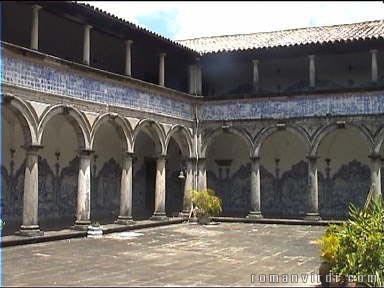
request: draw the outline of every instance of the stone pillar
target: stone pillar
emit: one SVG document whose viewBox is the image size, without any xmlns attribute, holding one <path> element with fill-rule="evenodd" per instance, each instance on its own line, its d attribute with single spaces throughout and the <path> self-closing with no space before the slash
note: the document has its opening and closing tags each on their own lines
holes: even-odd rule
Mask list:
<svg viewBox="0 0 384 288">
<path fill-rule="evenodd" d="M 40 146 L 34 146 L 36 145 L 27 147 L 25 172 L 24 183 L 23 208 L 23 221 L 19 231 L 15 234 L 25 236 L 36 236 L 44 234 L 39 228 L 38 221 L 38 155 L 37 151 L 42 147 Z"/>
<path fill-rule="evenodd" d="M 165 211 L 165 205 L 166 183 L 166 157 L 163 155 L 157 159 L 156 167 L 155 194 L 155 208 L 154 215 L 150 218 L 153 220 L 163 220 L 167 219 Z"/>
<path fill-rule="evenodd" d="M 253 219 L 262 218 L 261 209 L 260 194 L 260 158 L 258 157 L 253 157 L 255 158 L 251 158 L 251 209 L 247 217 Z"/>
<path fill-rule="evenodd" d="M 368 156 L 371 160 L 371 184 L 374 188 L 374 195 L 379 196 L 377 195 L 381 195 L 381 158 L 379 154 L 374 153 Z"/>
<path fill-rule="evenodd" d="M 127 40 L 125 41 L 126 47 L 126 54 L 125 71 L 125 75 L 130 76 L 131 76 L 132 72 L 131 66 L 131 47 L 133 43 L 133 41 L 131 40 Z"/>
<path fill-rule="evenodd" d="M 84 32 L 83 51 L 83 63 L 87 65 L 90 65 L 90 29 L 93 27 L 89 25 L 84 25 Z"/>
<path fill-rule="evenodd" d="M 32 6 L 32 18 L 31 37 L 31 42 L 30 46 L 32 50 L 33 49 L 38 50 L 38 41 L 39 23 L 39 16 L 38 18 L 39 11 L 42 7 L 36 4 Z"/>
<path fill-rule="evenodd" d="M 198 57 L 196 60 L 197 62 L 195 70 L 195 86 L 196 84 L 195 91 L 196 95 L 202 95 L 202 68 L 200 63 L 200 59 Z"/>
<path fill-rule="evenodd" d="M 309 84 L 311 88 L 313 88 L 315 87 L 315 83 L 316 79 L 315 80 L 316 75 L 315 64 L 315 55 L 310 55 L 308 56 L 309 62 Z"/>
<path fill-rule="evenodd" d="M 159 56 L 159 85 L 161 86 L 165 86 L 165 61 L 166 53 L 160 53 Z"/>
<path fill-rule="evenodd" d="M 120 196 L 120 212 L 117 221 L 114 223 L 124 225 L 132 223 L 132 165 L 133 153 L 126 153 L 123 158 L 122 173 L 121 179 Z"/>
<path fill-rule="evenodd" d="M 188 70 L 189 78 L 188 83 L 189 87 L 189 94 L 195 94 L 196 92 L 196 80 L 195 65 L 189 65 Z"/>
<path fill-rule="evenodd" d="M 378 63 L 377 58 L 378 50 L 376 49 L 372 49 L 371 51 L 370 49 L 371 57 L 371 81 L 373 82 L 377 82 L 378 80 Z"/>
<path fill-rule="evenodd" d="M 253 76 L 252 80 L 253 91 L 255 92 L 259 90 L 259 60 L 252 60 L 253 66 Z"/>
<path fill-rule="evenodd" d="M 308 161 L 308 201 L 307 205 L 308 209 L 305 217 L 306 220 L 320 220 L 320 217 L 318 209 L 318 186 L 317 163 L 317 158 L 319 157 L 313 156 L 307 156 Z"/>
<path fill-rule="evenodd" d="M 191 159 L 187 159 L 186 162 L 186 173 L 184 187 L 183 207 L 182 215 L 183 214 L 187 216 L 188 216 L 190 212 L 192 206 L 191 197 L 191 192 L 190 192 L 193 188 L 193 160 Z"/>
<path fill-rule="evenodd" d="M 91 173 L 91 153 L 94 151 L 89 150 L 81 151 L 80 156 L 78 180 L 77 209 L 77 213 L 76 220 L 74 228 L 80 230 L 86 230 L 88 225 L 90 224 L 90 207 Z"/>
<path fill-rule="evenodd" d="M 197 170 L 198 176 L 198 185 L 197 190 L 202 191 L 207 189 L 207 185 L 206 166 L 206 159 L 204 158 L 199 158 L 198 163 L 198 172 Z"/>
</svg>

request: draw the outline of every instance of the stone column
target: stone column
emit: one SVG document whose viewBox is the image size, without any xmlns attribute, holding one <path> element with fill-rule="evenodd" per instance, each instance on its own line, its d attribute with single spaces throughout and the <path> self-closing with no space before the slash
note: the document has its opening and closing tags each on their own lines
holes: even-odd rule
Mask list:
<svg viewBox="0 0 384 288">
<path fill-rule="evenodd" d="M 378 80 L 378 65 L 377 58 L 378 50 L 376 49 L 372 49 L 371 51 L 370 49 L 371 57 L 371 81 L 373 82 L 377 82 Z"/>
<path fill-rule="evenodd" d="M 38 18 L 39 11 L 42 7 L 36 4 L 32 6 L 32 18 L 31 37 L 31 49 L 39 50 L 38 49 L 38 41 L 39 23 L 39 16 Z"/>
<path fill-rule="evenodd" d="M 320 217 L 318 209 L 318 186 L 317 163 L 317 156 L 307 156 L 308 161 L 308 200 L 307 205 L 308 209 L 305 217 L 306 220 L 320 220 Z"/>
<path fill-rule="evenodd" d="M 315 83 L 316 79 L 315 78 L 316 74 L 315 65 L 315 55 L 310 55 L 308 56 L 309 62 L 309 83 L 311 88 L 313 88 L 315 87 Z"/>
<path fill-rule="evenodd" d="M 157 159 L 156 167 L 155 194 L 155 208 L 154 215 L 150 218 L 153 220 L 163 220 L 167 219 L 165 211 L 166 181 L 166 157 L 163 155 Z"/>
<path fill-rule="evenodd" d="M 186 162 L 186 173 L 184 187 L 183 207 L 182 215 L 183 214 L 187 216 L 188 216 L 190 212 L 192 206 L 191 197 L 191 192 L 190 192 L 193 188 L 193 160 L 191 159 L 187 159 Z"/>
<path fill-rule="evenodd" d="M 198 169 L 197 174 L 198 172 L 198 187 L 197 187 L 199 191 L 202 191 L 207 189 L 207 185 L 206 166 L 206 159 L 204 158 L 199 158 L 198 163 Z"/>
<path fill-rule="evenodd" d="M 202 68 L 200 63 L 200 59 L 198 58 L 197 57 L 197 62 L 195 70 L 195 86 L 196 84 L 195 91 L 196 95 L 202 95 Z"/>
<path fill-rule="evenodd" d="M 80 230 L 86 230 L 88 225 L 90 224 L 90 205 L 91 175 L 91 169 L 90 165 L 91 159 L 91 153 L 94 151 L 89 150 L 81 151 L 80 156 L 78 180 L 77 209 L 77 213 L 76 220 L 74 228 Z"/>
<path fill-rule="evenodd" d="M 368 156 L 371 160 L 371 184 L 373 187 L 374 191 L 374 195 L 381 195 L 381 158 L 379 154 L 374 153 Z"/>
<path fill-rule="evenodd" d="M 161 86 L 165 86 L 165 61 L 166 53 L 160 53 L 159 56 L 159 85 Z"/>
<path fill-rule="evenodd" d="M 189 87 L 189 94 L 195 94 L 196 92 L 196 80 L 195 65 L 189 65 L 188 69 L 189 79 L 188 83 Z"/>
<path fill-rule="evenodd" d="M 83 63 L 87 65 L 90 65 L 90 29 L 93 27 L 89 25 L 84 25 L 84 32 L 83 51 Z"/>
<path fill-rule="evenodd" d="M 123 158 L 122 173 L 121 179 L 120 196 L 120 212 L 117 221 L 114 223 L 125 225 L 133 222 L 132 219 L 132 165 L 133 153 L 126 153 Z"/>
<path fill-rule="evenodd" d="M 260 194 L 260 158 L 258 157 L 253 157 L 255 158 L 251 158 L 251 210 L 248 215 L 247 218 L 255 219 L 260 218 L 262 218 L 261 209 Z"/>
<path fill-rule="evenodd" d="M 253 91 L 255 92 L 259 90 L 259 60 L 252 60 L 253 66 L 253 76 L 252 80 Z"/>
<path fill-rule="evenodd" d="M 133 41 L 131 40 L 127 40 L 125 41 L 126 47 L 126 54 L 125 71 L 125 75 L 130 76 L 131 76 L 132 72 L 131 66 L 131 47 L 133 43 Z"/>
<path fill-rule="evenodd" d="M 23 209 L 23 221 L 19 231 L 16 234 L 24 236 L 36 236 L 44 234 L 39 228 L 38 221 L 38 155 L 37 151 L 43 147 L 35 145 L 27 147 L 26 158 L 26 162 L 24 182 Z"/>
</svg>

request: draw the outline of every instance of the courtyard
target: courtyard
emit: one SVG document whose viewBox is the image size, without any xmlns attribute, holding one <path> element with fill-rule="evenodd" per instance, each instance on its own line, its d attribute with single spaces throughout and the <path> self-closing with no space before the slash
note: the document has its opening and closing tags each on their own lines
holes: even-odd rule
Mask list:
<svg viewBox="0 0 384 288">
<path fill-rule="evenodd" d="M 323 232 L 325 228 L 320 226 L 243 223 L 220 223 L 216 225 L 201 226 L 194 223 L 185 223 L 118 233 L 107 234 L 98 239 L 82 238 L 2 248 L 3 266 L 3 286 L 176 286 L 301 286 L 314 287 L 319 283 L 311 283 L 311 273 L 317 273 L 320 262 L 318 246 L 313 243 Z M 299 283 L 281 283 L 283 274 L 298 275 Z M 271 283 L 277 278 L 270 278 L 270 274 L 278 274 L 279 283 Z"/>
</svg>

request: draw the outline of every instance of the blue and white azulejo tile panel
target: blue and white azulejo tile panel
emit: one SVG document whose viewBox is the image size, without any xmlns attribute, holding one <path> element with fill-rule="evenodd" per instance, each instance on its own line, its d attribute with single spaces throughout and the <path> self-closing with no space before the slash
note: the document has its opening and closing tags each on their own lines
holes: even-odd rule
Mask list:
<svg viewBox="0 0 384 288">
<path fill-rule="evenodd" d="M 364 93 L 357 92 L 353 95 L 320 95 L 322 96 L 313 95 L 282 99 L 278 98 L 259 99 L 205 103 L 201 105 L 199 112 L 201 120 L 224 120 L 247 119 L 278 119 L 304 117 L 325 116 L 328 114 L 333 115 L 368 115 L 384 113 L 384 92 Z"/>
<path fill-rule="evenodd" d="M 122 85 L 113 83 L 106 81 L 101 81 L 54 68 L 49 66 L 40 65 L 20 58 L 7 55 L 3 55 L 2 68 L 2 82 L 47 93 L 104 103 L 112 105 L 120 105 L 125 107 L 189 120 L 193 119 L 193 113 L 192 104 L 185 100 L 185 101 L 151 93 Z"/>
</svg>

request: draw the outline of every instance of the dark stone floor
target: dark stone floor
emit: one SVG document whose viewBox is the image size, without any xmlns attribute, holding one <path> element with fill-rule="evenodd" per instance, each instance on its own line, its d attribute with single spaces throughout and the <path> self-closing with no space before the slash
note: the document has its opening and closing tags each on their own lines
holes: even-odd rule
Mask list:
<svg viewBox="0 0 384 288">
<path fill-rule="evenodd" d="M 311 283 L 311 276 L 306 280 L 305 274 L 316 273 L 320 264 L 319 249 L 312 241 L 318 238 L 325 228 L 318 226 L 235 223 L 221 223 L 217 225 L 201 226 L 194 223 L 188 223 L 105 235 L 99 239 L 83 238 L 2 248 L 3 266 L 3 286 L 153 286 L 272 286 L 302 286 L 313 287 L 318 283 Z M 298 274 L 299 283 L 282 283 L 285 274 Z M 276 284 L 276 277 L 270 274 L 276 274 L 280 282 Z"/>
</svg>

